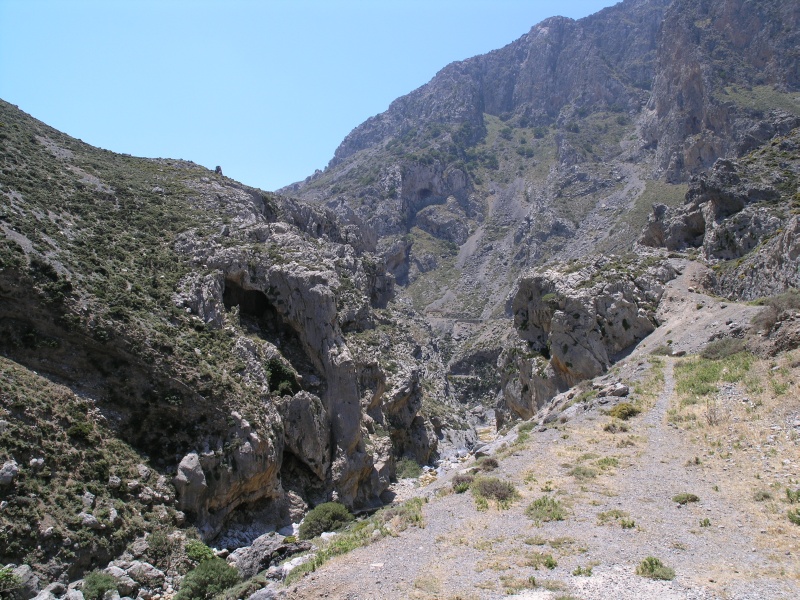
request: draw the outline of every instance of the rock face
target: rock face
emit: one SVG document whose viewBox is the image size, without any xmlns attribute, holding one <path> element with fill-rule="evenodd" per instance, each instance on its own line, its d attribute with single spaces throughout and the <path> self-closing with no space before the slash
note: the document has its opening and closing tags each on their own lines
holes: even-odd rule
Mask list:
<svg viewBox="0 0 800 600">
<path fill-rule="evenodd" d="M 749 299 L 777 294 L 800 284 L 798 277 L 799 250 L 797 243 L 798 217 L 791 212 L 795 206 L 800 166 L 797 156 L 800 149 L 800 130 L 794 129 L 785 135 L 774 138 L 770 143 L 738 160 L 719 159 L 709 173 L 700 175 L 692 181 L 684 206 L 672 210 L 656 205 L 640 240 L 643 244 L 675 250 L 699 247 L 705 259 L 715 266 L 709 284 L 716 292 L 732 298 Z M 799 125 L 798 119 L 791 119 L 790 124 Z"/>
<path fill-rule="evenodd" d="M 663 284 L 676 276 L 674 269 L 656 256 L 623 264 L 601 259 L 572 273 L 550 270 L 519 279 L 517 290 L 509 302 L 518 338 L 515 345 L 506 350 L 500 360 L 503 377 L 503 400 L 505 407 L 522 418 L 529 419 L 554 396 L 581 381 L 604 373 L 619 355 L 652 332 L 655 327 L 655 310 L 663 292 Z"/>
<path fill-rule="evenodd" d="M 789 50 L 799 43 L 797 24 L 800 17 L 796 5 L 776 0 L 755 3 L 738 0 L 703 1 L 677 0 L 666 10 L 660 32 L 651 97 L 645 115 L 643 131 L 645 142 L 656 147 L 655 168 L 669 180 L 677 180 L 710 167 L 718 157 L 734 156 L 766 141 L 781 131 L 781 119 L 764 119 L 756 111 L 740 106 L 731 96 L 736 85 L 765 86 L 784 90 L 797 89 L 800 79 Z"/>
</svg>

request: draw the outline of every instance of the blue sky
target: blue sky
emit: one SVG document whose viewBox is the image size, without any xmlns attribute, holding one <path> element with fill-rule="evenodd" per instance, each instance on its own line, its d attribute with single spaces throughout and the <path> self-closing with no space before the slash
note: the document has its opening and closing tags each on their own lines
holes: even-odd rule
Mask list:
<svg viewBox="0 0 800 600">
<path fill-rule="evenodd" d="M 220 164 L 227 176 L 270 191 L 303 178 L 327 164 L 341 140 L 359 123 L 385 110 L 392 100 L 429 81 L 444 65 L 498 48 L 515 40 L 544 18 L 557 15 L 579 18 L 616 3 L 612 0 L 343 0 L 0 0 L 0 96 L 33 116 L 73 136 L 100 147 L 139 156 L 182 158 L 213 168 Z"/>
</svg>

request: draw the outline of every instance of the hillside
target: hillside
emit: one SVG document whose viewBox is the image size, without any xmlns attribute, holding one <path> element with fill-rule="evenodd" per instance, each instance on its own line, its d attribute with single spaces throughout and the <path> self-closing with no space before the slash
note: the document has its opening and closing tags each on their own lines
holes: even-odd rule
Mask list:
<svg viewBox="0 0 800 600">
<path fill-rule="evenodd" d="M 798 349 L 800 345 L 800 95 L 797 61 L 800 3 L 775 0 L 628 0 L 579 21 L 553 17 L 502 49 L 447 66 L 432 80 L 352 131 L 325 170 L 276 193 L 255 189 L 184 160 L 136 158 L 91 147 L 0 101 L 0 558 L 0 593 L 18 600 L 100 600 L 106 590 L 145 600 L 290 597 L 603 598 L 607 597 L 790 598 L 798 594 Z M 648 555 L 659 558 L 677 574 L 668 584 L 634 572 Z M 326 510 L 343 519 L 308 530 Z M 560 510 L 562 520 L 537 517 L 538 510 Z M 681 493 L 698 495 L 698 502 L 672 500 Z"/>
</svg>

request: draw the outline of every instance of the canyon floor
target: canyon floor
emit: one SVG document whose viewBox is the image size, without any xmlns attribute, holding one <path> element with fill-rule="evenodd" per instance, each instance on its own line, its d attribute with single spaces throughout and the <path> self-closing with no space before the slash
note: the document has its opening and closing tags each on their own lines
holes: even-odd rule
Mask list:
<svg viewBox="0 0 800 600">
<path fill-rule="evenodd" d="M 472 493 L 454 493 L 450 481 L 453 475 L 474 465 L 471 457 L 439 477 L 419 480 L 409 493 L 427 498 L 424 528 L 412 528 L 331 560 L 286 589 L 286 598 L 339 598 L 353 600 L 400 598 L 485 599 L 506 597 L 522 599 L 690 598 L 737 599 L 800 598 L 800 527 L 789 520 L 786 513 L 797 508 L 788 495 L 800 485 L 800 351 L 723 364 L 714 392 L 698 398 L 688 391 L 704 359 L 692 355 L 718 331 L 748 322 L 758 308 L 710 297 L 696 291 L 704 269 L 696 263 L 681 263 L 682 274 L 668 285 L 657 331 L 601 379 L 621 382 L 631 386 L 629 400 L 642 410 L 627 421 L 614 420 L 605 413 L 612 404 L 587 393 L 548 426 L 514 428 L 496 445 L 499 467 L 487 475 L 513 483 L 520 496 L 504 509 L 492 501 L 481 511 Z M 536 521 L 526 514 L 527 506 L 544 495 L 560 503 L 564 520 Z M 675 572 L 673 580 L 654 580 L 636 574 L 637 565 L 651 555 Z M 670 339 L 674 351 L 687 350 L 684 358 L 650 353 Z M 694 494 L 698 500 L 680 504 L 673 499 L 680 494 Z"/>
</svg>

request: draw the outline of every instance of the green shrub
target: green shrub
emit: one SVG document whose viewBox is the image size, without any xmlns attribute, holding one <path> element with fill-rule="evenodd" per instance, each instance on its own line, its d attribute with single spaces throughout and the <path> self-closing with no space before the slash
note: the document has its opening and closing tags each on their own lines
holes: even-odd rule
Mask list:
<svg viewBox="0 0 800 600">
<path fill-rule="evenodd" d="M 392 506 L 380 510 L 368 519 L 361 520 L 337 536 L 320 544 L 319 549 L 314 555 L 312 559 L 294 569 L 284 580 L 285 585 L 289 585 L 306 574 L 315 570 L 332 558 L 346 553 L 356 548 L 368 545 L 384 536 L 390 535 L 395 536 L 411 526 L 425 528 L 425 522 L 422 509 L 427 499 L 420 497 L 415 497 L 398 506 Z M 377 530 L 381 535 L 374 535 Z"/>
<path fill-rule="evenodd" d="M 148 548 L 146 554 L 150 563 L 162 569 L 167 567 L 171 556 L 177 545 L 167 534 L 166 532 L 157 530 L 149 534 L 146 539 Z"/>
<path fill-rule="evenodd" d="M 632 529 L 636 527 L 635 521 L 632 519 L 621 518 L 623 519 L 620 519 L 620 524 L 623 529 Z"/>
<path fill-rule="evenodd" d="M 0 570 L 0 597 L 5 597 L 10 592 L 20 587 L 22 584 L 21 578 L 14 573 L 12 568 L 8 567 L 2 567 Z"/>
<path fill-rule="evenodd" d="M 760 490 L 762 491 L 757 491 L 754 495 L 754 499 L 755 501 L 760 502 L 772 499 L 772 495 L 767 491 L 766 491 Z"/>
<path fill-rule="evenodd" d="M 793 491 L 788 488 L 786 488 L 787 501 L 792 504 L 800 502 L 800 488 Z"/>
<path fill-rule="evenodd" d="M 613 457 L 605 457 L 597 460 L 597 466 L 604 470 L 611 468 L 619 467 L 619 462 L 617 458 Z"/>
<path fill-rule="evenodd" d="M 591 566 L 584 568 L 579 566 L 571 572 L 575 576 L 587 576 L 587 577 L 592 575 L 592 568 Z"/>
<path fill-rule="evenodd" d="M 745 345 L 743 339 L 726 337 L 709 342 L 700 354 L 704 358 L 712 360 L 720 360 L 739 353 L 745 351 Z"/>
<path fill-rule="evenodd" d="M 78 440 L 89 441 L 94 430 L 93 426 L 90 422 L 82 421 L 76 423 L 69 427 L 67 431 L 68 436 Z"/>
<path fill-rule="evenodd" d="M 647 578 L 659 580 L 672 580 L 675 576 L 674 570 L 666 566 L 657 558 L 648 555 L 636 568 L 636 574 Z"/>
<path fill-rule="evenodd" d="M 700 500 L 699 497 L 694 494 L 690 493 L 682 493 L 677 495 L 672 498 L 673 502 L 675 502 L 681 505 L 684 505 L 691 502 L 697 502 Z"/>
<path fill-rule="evenodd" d="M 202 562 L 185 576 L 180 586 L 178 593 L 174 596 L 174 600 L 209 600 L 218 594 L 235 585 L 239 582 L 238 571 L 224 560 L 219 558 L 213 558 Z"/>
<path fill-rule="evenodd" d="M 459 473 L 454 476 L 451 481 L 452 488 L 454 492 L 459 493 L 463 493 L 468 489 L 475 479 L 473 475 L 469 474 L 465 474 Z"/>
<path fill-rule="evenodd" d="M 328 502 L 319 505 L 307 513 L 299 529 L 299 535 L 300 539 L 310 539 L 318 536 L 325 531 L 335 531 L 341 528 L 348 523 L 353 520 L 353 516 L 348 511 L 346 507 L 339 503 L 335 502 Z"/>
<path fill-rule="evenodd" d="M 538 524 L 542 522 L 557 521 L 562 521 L 565 517 L 565 513 L 563 507 L 559 501 L 549 496 L 542 496 L 530 504 L 526 509 L 525 514 L 532 519 Z"/>
<path fill-rule="evenodd" d="M 213 559 L 215 556 L 212 550 L 200 540 L 190 540 L 186 543 L 185 550 L 188 558 L 197 563 L 207 560 Z"/>
<path fill-rule="evenodd" d="M 82 590 L 85 600 L 101 600 L 106 592 L 117 589 L 117 582 L 116 578 L 109 574 L 96 570 L 85 575 Z"/>
<path fill-rule="evenodd" d="M 607 414 L 613 418 L 616 418 L 624 421 L 634 416 L 638 415 L 641 411 L 630 403 L 626 402 L 622 402 L 617 405 L 608 411 Z"/>
<path fill-rule="evenodd" d="M 398 478 L 418 478 L 422 473 L 422 468 L 415 460 L 404 458 L 397 463 L 396 473 Z"/>
</svg>

